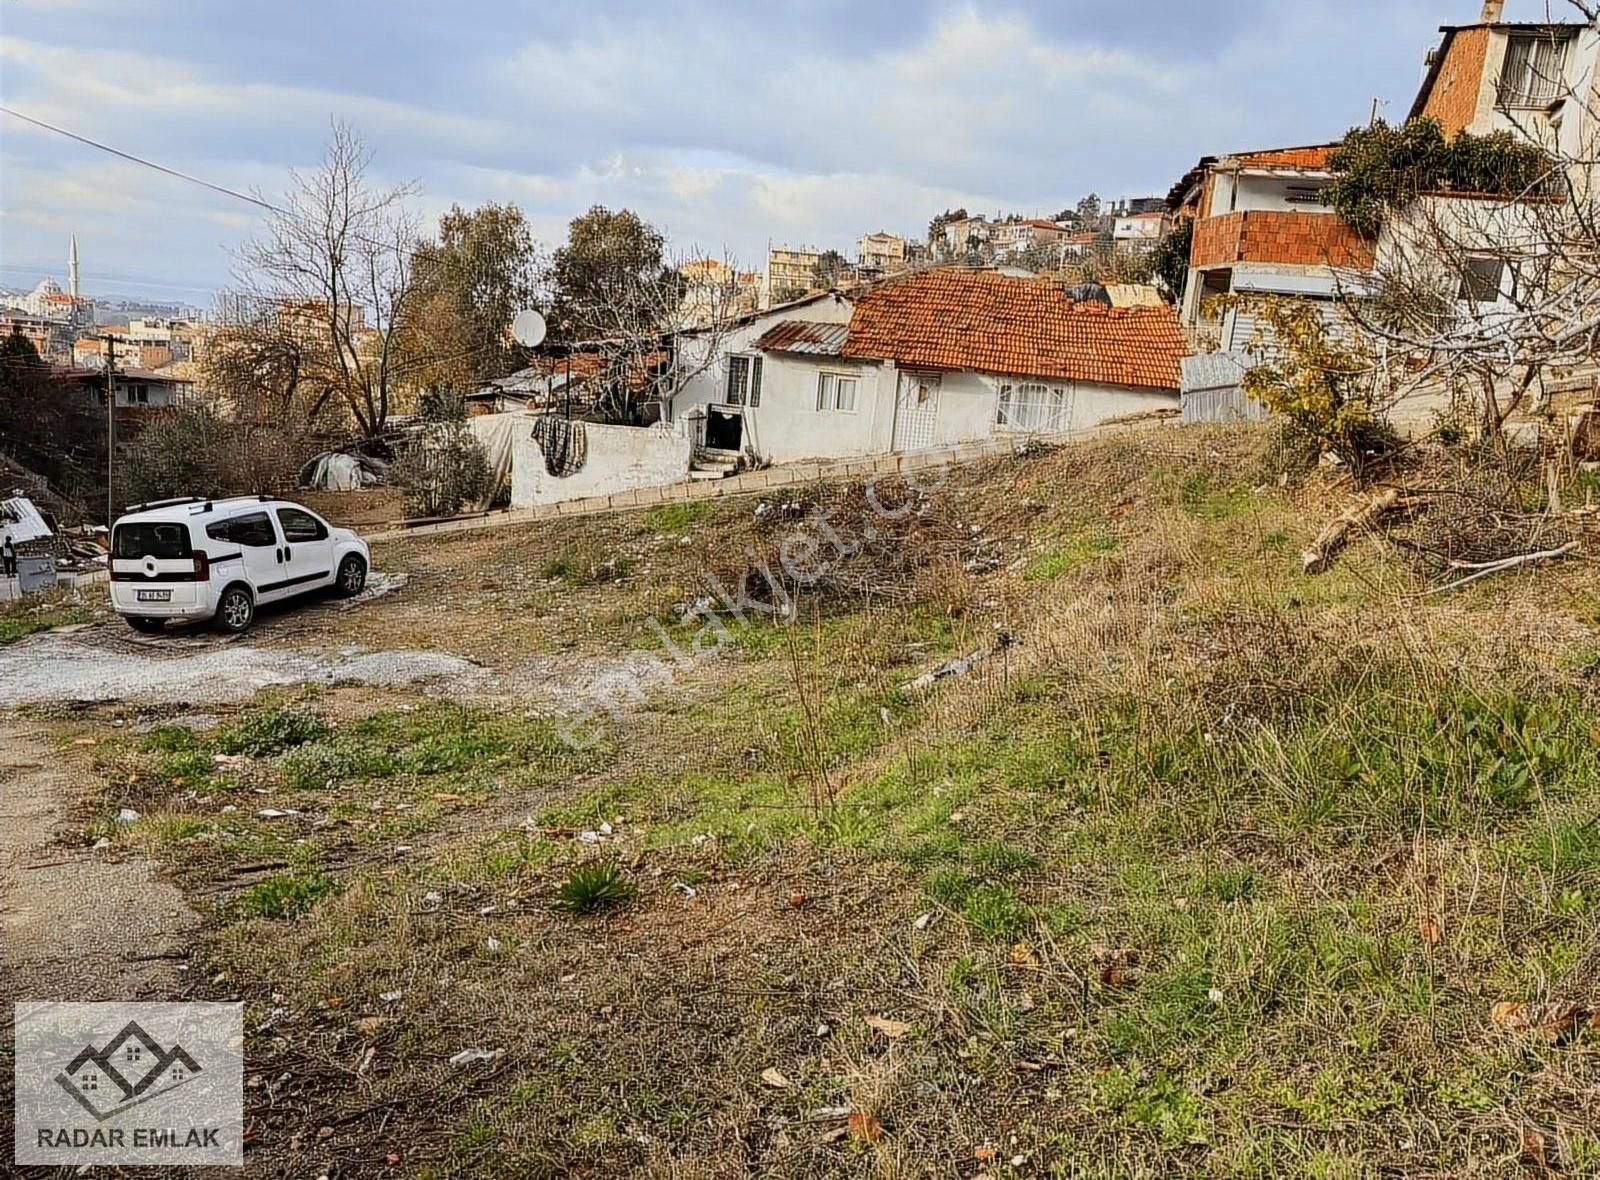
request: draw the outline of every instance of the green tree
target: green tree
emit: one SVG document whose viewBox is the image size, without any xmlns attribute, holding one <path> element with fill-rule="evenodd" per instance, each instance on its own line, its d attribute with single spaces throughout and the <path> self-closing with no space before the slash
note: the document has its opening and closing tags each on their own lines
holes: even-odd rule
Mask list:
<svg viewBox="0 0 1600 1180">
<path fill-rule="evenodd" d="M 537 276 L 534 244 L 524 213 L 515 205 L 487 204 L 471 211 L 455 206 L 441 218 L 438 241 L 419 244 L 411 264 L 419 289 L 411 314 L 411 329 L 404 336 L 407 347 L 423 346 L 423 361 L 416 378 L 420 384 L 447 383 L 466 387 L 507 373 L 520 357 L 509 330 L 516 313 L 534 302 Z"/>
<path fill-rule="evenodd" d="M 1159 241 L 1151 255 L 1152 275 L 1163 284 L 1168 298 L 1174 303 L 1181 303 L 1185 295 L 1191 259 L 1194 222 L 1184 218 Z"/>
<path fill-rule="evenodd" d="M 929 225 L 929 244 L 935 243 L 942 235 L 945 227 L 951 222 L 965 220 L 970 215 L 964 206 L 953 210 L 948 209 L 932 218 Z"/>
<path fill-rule="evenodd" d="M 682 281 L 666 261 L 664 236 L 629 209 L 616 212 L 597 205 L 570 223 L 567 243 L 555 251 L 546 274 L 552 308 L 550 322 L 552 338 L 566 342 L 613 338 L 655 331 L 678 301 Z"/>
<path fill-rule="evenodd" d="M 1102 216 L 1102 203 L 1097 193 L 1092 192 L 1079 201 L 1076 207 L 1076 214 L 1079 221 L 1086 229 L 1094 228 Z"/>
<path fill-rule="evenodd" d="M 0 452 L 46 481 L 56 493 L 79 506 L 98 507 L 104 498 L 95 496 L 104 483 L 106 430 L 104 416 L 93 397 L 78 384 L 54 380 L 48 365 L 41 359 L 31 341 L 15 332 L 0 338 Z"/>
</svg>

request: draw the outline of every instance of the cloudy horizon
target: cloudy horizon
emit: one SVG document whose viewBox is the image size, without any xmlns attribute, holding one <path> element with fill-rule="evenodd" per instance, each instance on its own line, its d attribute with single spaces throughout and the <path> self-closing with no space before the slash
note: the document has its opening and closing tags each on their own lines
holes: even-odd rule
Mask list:
<svg viewBox="0 0 1600 1180">
<path fill-rule="evenodd" d="M 419 183 L 417 206 L 430 220 L 453 204 L 516 201 L 543 243 L 560 242 L 567 222 L 594 204 L 631 208 L 666 232 L 677 251 L 731 252 L 748 269 L 760 269 L 767 243 L 812 244 L 852 254 L 857 236 L 878 229 L 921 235 L 930 216 L 949 206 L 1047 216 L 1092 190 L 1107 199 L 1163 193 L 1202 154 L 1334 139 L 1369 116 L 1375 98 L 1389 118 L 1405 116 L 1439 24 L 1475 21 L 1480 0 L 1241 0 L 1224 13 L 1171 0 L 1149 0 L 1131 14 L 1101 3 L 800 0 L 780 8 L 715 0 L 593 0 L 586 4 L 461 0 L 450 6 L 335 0 L 226 7 L 193 0 L 7 0 L 0 14 L 0 104 L 218 184 L 276 198 L 292 169 L 315 166 L 332 117 L 350 121 L 370 144 L 379 181 Z M 87 292 L 203 304 L 228 278 L 231 250 L 259 224 L 260 210 L 0 115 L 0 286 L 29 286 L 42 276 L 64 277 L 68 234 L 77 233 Z M 1543 19 L 1543 0 L 1512 0 L 1507 19 Z"/>
</svg>

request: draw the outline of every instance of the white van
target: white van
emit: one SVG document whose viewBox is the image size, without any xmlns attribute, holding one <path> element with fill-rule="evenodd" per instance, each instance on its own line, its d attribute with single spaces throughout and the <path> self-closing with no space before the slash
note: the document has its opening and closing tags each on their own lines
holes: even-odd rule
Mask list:
<svg viewBox="0 0 1600 1180">
<path fill-rule="evenodd" d="M 133 505 L 114 525 L 111 542 L 111 599 L 114 610 L 141 632 L 159 632 L 168 620 L 212 620 L 221 631 L 242 632 L 250 626 L 257 606 L 330 586 L 340 595 L 353 596 L 364 588 L 370 560 L 368 544 L 350 530 L 336 528 L 302 505 L 261 496 L 210 500 L 191 497 Z"/>
</svg>

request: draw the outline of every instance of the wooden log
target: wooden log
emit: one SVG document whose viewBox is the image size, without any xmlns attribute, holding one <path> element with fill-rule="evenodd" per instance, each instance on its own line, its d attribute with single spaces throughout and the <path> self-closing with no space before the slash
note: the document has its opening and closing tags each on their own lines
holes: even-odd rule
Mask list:
<svg viewBox="0 0 1600 1180">
<path fill-rule="evenodd" d="M 1353 506 L 1327 525 L 1302 555 L 1303 572 L 1307 574 L 1320 574 L 1330 568 L 1339 551 L 1346 545 L 1353 534 L 1370 527 L 1386 514 L 1401 506 L 1402 496 L 1398 489 L 1388 489 L 1376 495 L 1365 504 Z"/>
</svg>

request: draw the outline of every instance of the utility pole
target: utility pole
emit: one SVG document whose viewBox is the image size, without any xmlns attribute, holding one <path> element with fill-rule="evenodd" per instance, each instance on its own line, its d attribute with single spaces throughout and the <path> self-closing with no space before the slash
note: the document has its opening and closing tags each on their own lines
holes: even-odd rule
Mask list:
<svg viewBox="0 0 1600 1180">
<path fill-rule="evenodd" d="M 108 460 L 106 489 L 107 523 L 108 533 L 115 519 L 114 500 L 115 424 L 115 390 L 114 383 L 115 361 L 115 337 L 108 333 L 100 337 L 106 346 L 105 356 L 107 418 L 107 456 Z"/>
</svg>

